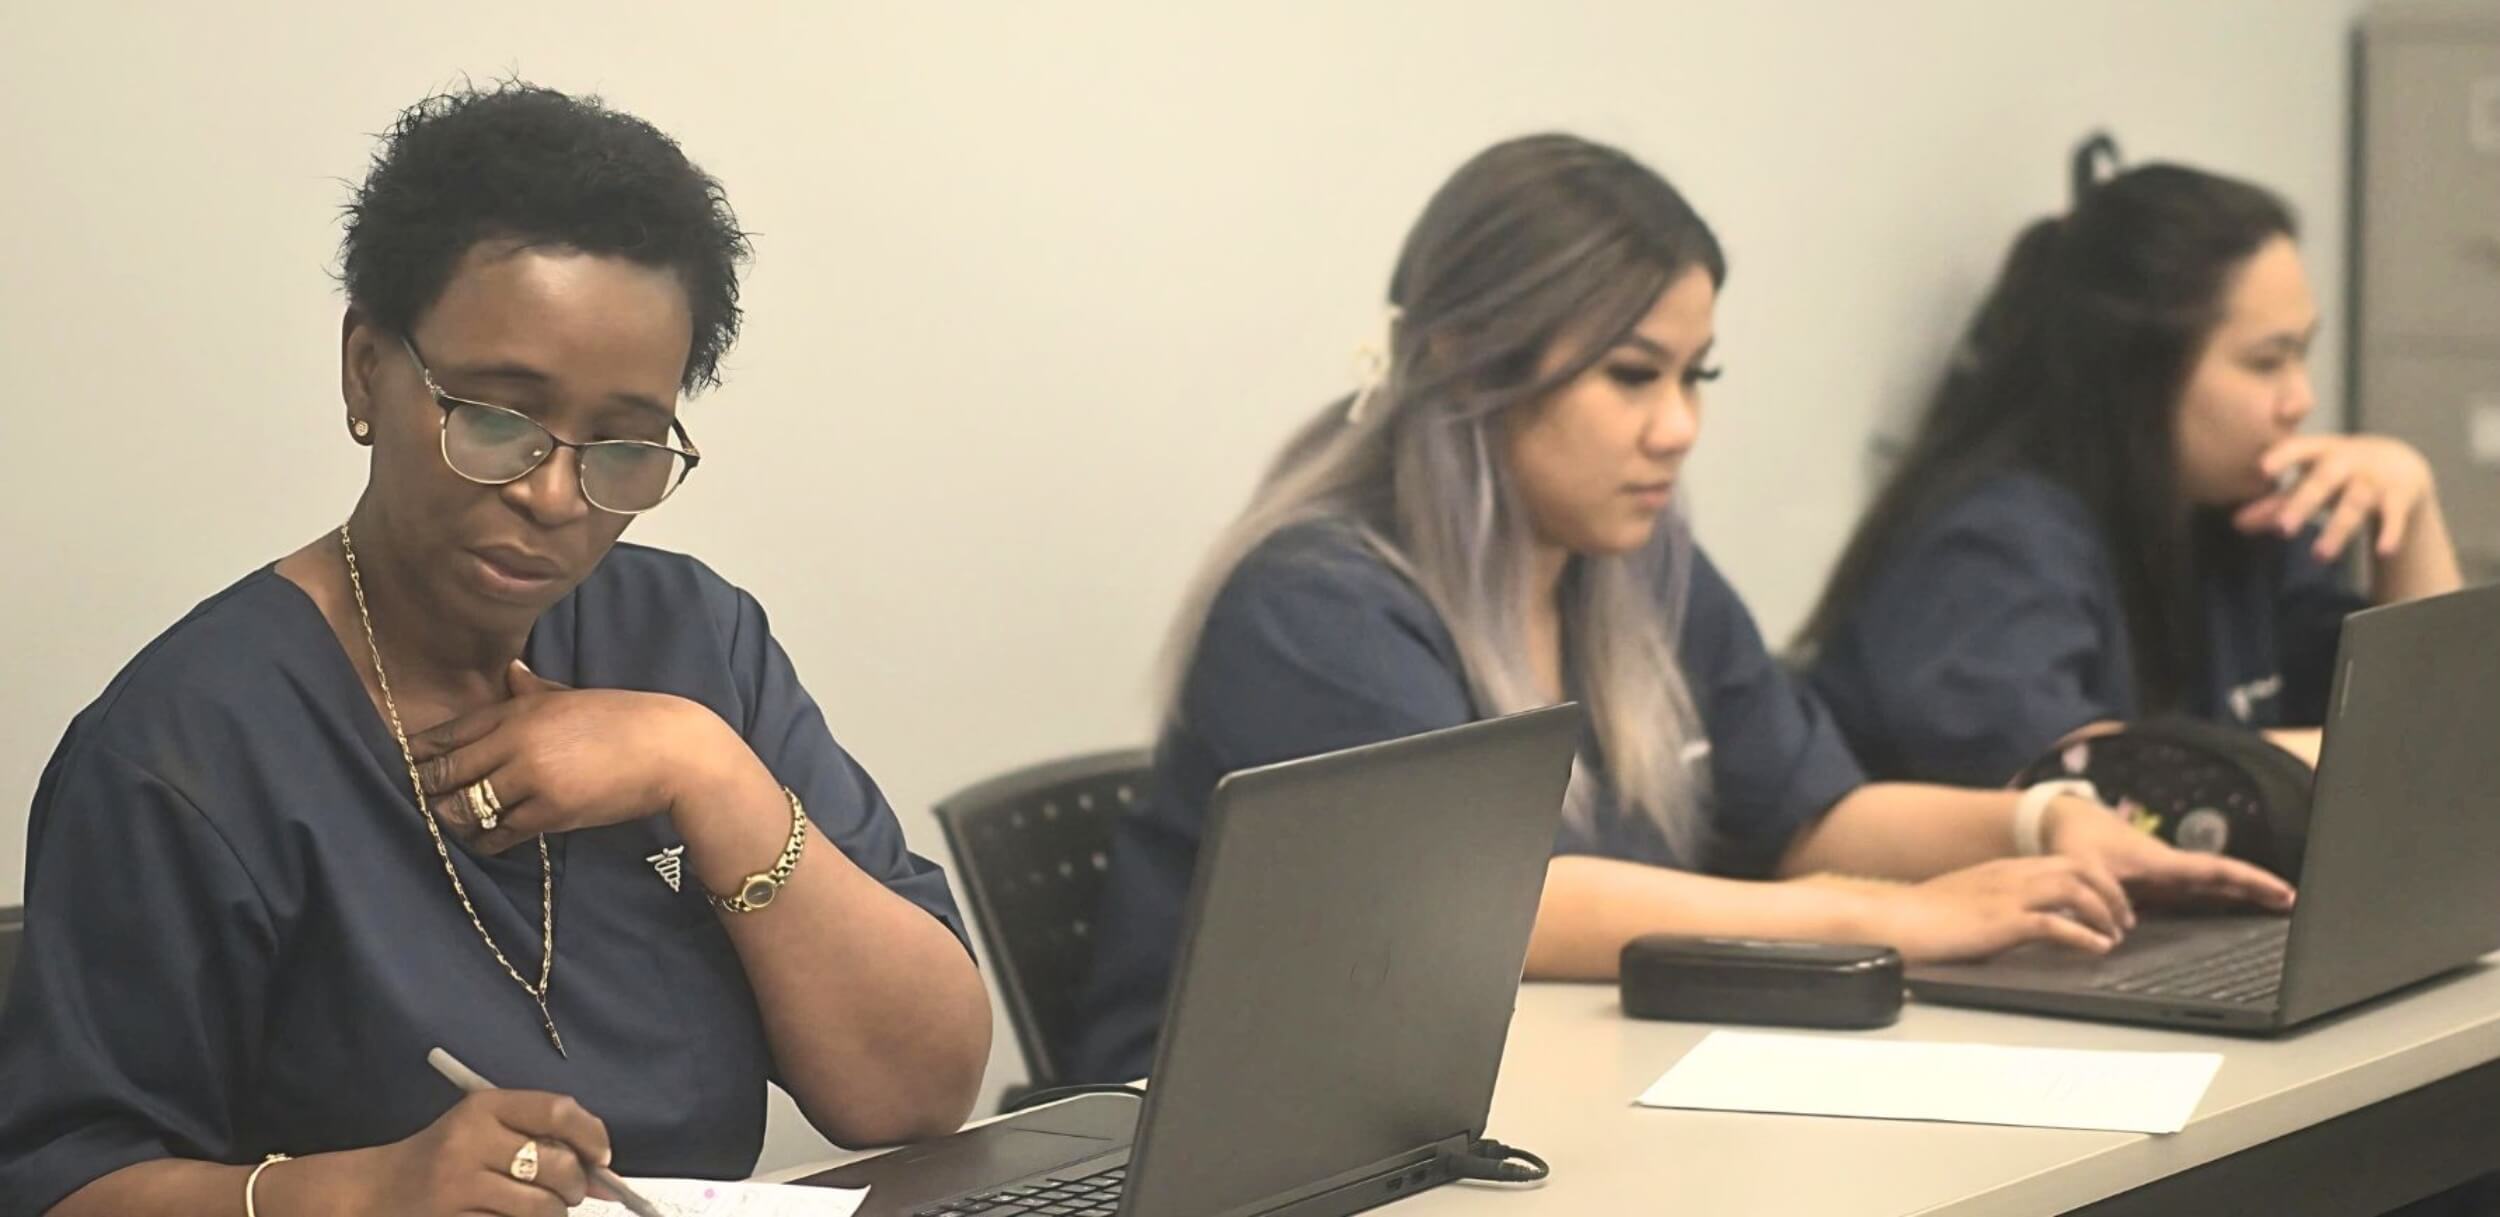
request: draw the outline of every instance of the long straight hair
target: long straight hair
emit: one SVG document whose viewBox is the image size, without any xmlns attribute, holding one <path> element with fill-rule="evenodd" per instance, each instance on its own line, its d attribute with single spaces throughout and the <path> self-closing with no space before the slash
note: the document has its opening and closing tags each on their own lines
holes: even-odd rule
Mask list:
<svg viewBox="0 0 2500 1217">
<path fill-rule="evenodd" d="M 1514 413 L 1535 410 L 1629 335 L 1673 282 L 1696 267 L 1723 283 L 1727 268 L 1716 237 L 1672 185 L 1619 150 L 1565 134 L 1545 134 L 1504 141 L 1469 160 L 1435 193 L 1408 235 L 1388 287 L 1393 321 L 1378 385 L 1327 405 L 1287 443 L 1242 515 L 1221 534 L 1185 599 L 1164 651 L 1163 693 L 1167 719 L 1179 720 L 1183 685 L 1213 602 L 1242 561 L 1279 530 L 1319 520 L 1342 525 L 1421 592 L 1453 636 L 1478 713 L 1505 714 L 1548 702 L 1534 675 L 1524 617 L 1535 588 L 1532 533 L 1500 450 L 1503 422 Z M 1654 823 L 1673 856 L 1691 866 L 1707 843 L 1698 810 L 1707 800 L 1684 756 L 1700 727 L 1676 654 L 1692 545 L 1680 518 L 1665 518 L 1646 547 L 1628 554 L 1574 556 L 1558 588 L 1568 678 L 1584 702 L 1618 802 Z M 1584 829 L 1595 828 L 1596 786 L 1585 762 L 1576 767 L 1565 815 Z M 1570 358 L 1540 375 L 1553 352 Z"/>
<path fill-rule="evenodd" d="M 2295 220 L 2281 199 L 2253 184 L 2177 165 L 2151 164 L 2100 180 L 2099 165 L 2116 157 L 2115 144 L 2100 134 L 2078 145 L 2071 162 L 2072 202 L 2069 214 L 2038 220 L 2022 231 L 1963 338 L 1917 430 L 1845 550 L 1797 642 L 1809 654 L 1837 627 L 1905 535 L 1992 473 L 2023 469 L 2041 474 L 2076 494 L 2098 526 L 2119 591 L 2142 711 L 2177 710 L 2203 667 L 2206 638 L 2196 593 L 2199 553 L 2236 544 L 2223 529 L 2199 529 L 2181 479 L 2175 424 L 2188 381 L 2222 315 L 2235 274 L 2272 238 L 2296 236 Z"/>
</svg>

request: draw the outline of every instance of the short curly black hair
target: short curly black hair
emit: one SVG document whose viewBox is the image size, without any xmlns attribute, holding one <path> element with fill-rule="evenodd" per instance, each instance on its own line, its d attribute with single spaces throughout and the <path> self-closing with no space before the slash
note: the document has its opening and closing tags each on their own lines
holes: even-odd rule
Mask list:
<svg viewBox="0 0 2500 1217">
<path fill-rule="evenodd" d="M 718 362 L 735 341 L 740 321 L 738 272 L 752 251 L 719 183 L 689 161 L 674 140 L 639 118 L 610 109 L 596 96 L 577 97 L 517 80 L 430 96 L 405 109 L 383 138 L 367 177 L 345 208 L 341 274 L 350 303 L 385 330 L 404 334 L 439 297 L 460 258 L 479 240 L 508 237 L 623 258 L 677 272 L 689 295 L 694 333 L 681 385 L 688 392 L 718 384 Z"/>
</svg>

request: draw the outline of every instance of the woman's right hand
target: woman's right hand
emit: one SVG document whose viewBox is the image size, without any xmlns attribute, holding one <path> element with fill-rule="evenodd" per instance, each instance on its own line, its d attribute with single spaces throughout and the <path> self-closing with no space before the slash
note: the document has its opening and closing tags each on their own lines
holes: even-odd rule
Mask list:
<svg viewBox="0 0 2500 1217">
<path fill-rule="evenodd" d="M 563 1217 L 567 1210 L 593 1194 L 582 1155 L 604 1165 L 611 1151 L 606 1126 L 570 1098 L 541 1091 L 495 1090 L 468 1094 L 425 1130 L 374 1151 L 373 1169 L 361 1172 L 368 1187 L 365 1203 L 351 1210 L 376 1217 L 453 1217 L 457 1214 L 491 1214 L 500 1217 Z M 524 1143 L 537 1144 L 537 1167 L 533 1182 L 516 1179 L 511 1169 Z"/>
<path fill-rule="evenodd" d="M 1869 936 L 1896 948 L 1908 962 L 1949 962 L 1982 958 L 2034 940 L 2049 940 L 2094 954 L 2107 953 L 2123 936 L 2129 903 L 2115 876 L 2065 857 L 2002 858 L 1880 893 Z"/>
</svg>

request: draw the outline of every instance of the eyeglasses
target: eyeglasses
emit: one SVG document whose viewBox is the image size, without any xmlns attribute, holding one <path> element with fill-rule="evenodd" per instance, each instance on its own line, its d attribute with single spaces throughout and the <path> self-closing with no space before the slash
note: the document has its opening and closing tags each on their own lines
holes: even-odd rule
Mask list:
<svg viewBox="0 0 2500 1217">
<path fill-rule="evenodd" d="M 501 406 L 451 395 L 439 385 L 409 336 L 401 339 L 434 402 L 444 411 L 441 434 L 441 453 L 452 471 L 481 485 L 506 485 L 529 475 L 561 448 L 576 452 L 578 485 L 590 505 L 611 513 L 631 515 L 651 510 L 669 497 L 702 458 L 681 423 L 672 418 L 671 430 L 683 448 L 641 440 L 601 440 L 582 443 L 564 442 L 530 416 Z"/>
</svg>

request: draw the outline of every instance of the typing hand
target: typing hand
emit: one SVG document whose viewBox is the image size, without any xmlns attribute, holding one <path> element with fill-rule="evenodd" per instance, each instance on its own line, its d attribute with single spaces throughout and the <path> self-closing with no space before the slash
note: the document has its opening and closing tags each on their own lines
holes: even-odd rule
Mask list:
<svg viewBox="0 0 2500 1217">
<path fill-rule="evenodd" d="M 2287 911 L 2295 901 L 2292 886 L 2263 868 L 2226 856 L 2180 850 L 2126 823 L 2105 807 L 2087 800 L 2061 797 L 2050 805 L 2044 836 L 2051 853 L 2110 873 L 2127 889 L 2151 901 L 2173 904 L 2222 904 L 2251 905 L 2272 911 Z"/>
<path fill-rule="evenodd" d="M 1870 929 L 1872 939 L 1895 947 L 1910 962 L 1942 962 L 1981 958 L 2036 940 L 2048 940 L 2096 954 L 2108 952 L 2123 935 L 2122 923 L 2131 919 L 2123 892 L 2108 871 L 2063 857 L 2004 858 L 1955 871 L 1919 884 L 1890 889 L 1880 894 Z"/>
</svg>

